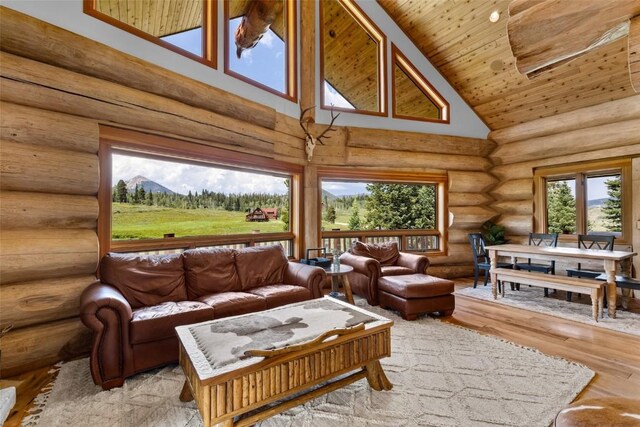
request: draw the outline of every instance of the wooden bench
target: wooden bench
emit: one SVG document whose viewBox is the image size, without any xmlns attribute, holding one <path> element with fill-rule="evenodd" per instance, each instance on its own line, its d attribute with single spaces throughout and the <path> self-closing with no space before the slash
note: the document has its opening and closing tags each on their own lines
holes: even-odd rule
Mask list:
<svg viewBox="0 0 640 427">
<path fill-rule="evenodd" d="M 493 282 L 493 291 L 494 299 L 497 299 L 497 286 L 498 282 L 506 282 L 524 284 L 538 287 L 547 288 L 590 295 L 592 300 L 592 313 L 594 319 L 597 323 L 600 312 L 600 317 L 602 317 L 605 283 L 595 280 L 583 278 L 573 278 L 565 276 L 558 276 L 511 269 L 496 268 L 491 270 Z M 502 297 L 504 297 L 505 291 L 505 286 L 502 286 Z"/>
</svg>

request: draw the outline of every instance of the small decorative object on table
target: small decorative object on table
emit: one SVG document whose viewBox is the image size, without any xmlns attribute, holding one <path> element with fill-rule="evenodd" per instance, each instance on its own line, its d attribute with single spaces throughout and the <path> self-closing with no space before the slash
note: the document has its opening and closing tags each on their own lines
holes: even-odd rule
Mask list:
<svg viewBox="0 0 640 427">
<path fill-rule="evenodd" d="M 342 255 L 342 251 L 340 249 L 336 248 L 335 247 L 332 251 L 334 269 L 339 270 L 340 268 L 340 255 Z"/>
<path fill-rule="evenodd" d="M 326 248 L 310 248 L 306 250 L 306 258 L 300 260 L 301 263 L 313 266 L 321 267 L 325 269 L 331 267 L 331 262 L 326 256 Z M 320 256 L 313 258 L 310 257 L 310 252 L 318 252 Z"/>
</svg>

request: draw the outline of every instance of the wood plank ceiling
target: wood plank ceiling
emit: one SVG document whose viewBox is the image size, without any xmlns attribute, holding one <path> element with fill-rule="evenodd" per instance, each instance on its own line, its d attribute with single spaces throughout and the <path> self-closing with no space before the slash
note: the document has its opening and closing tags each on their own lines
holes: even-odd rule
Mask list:
<svg viewBox="0 0 640 427">
<path fill-rule="evenodd" d="M 623 38 L 600 48 L 533 80 L 529 80 L 517 72 L 506 34 L 508 0 L 378 0 L 380 4 L 414 43 L 460 94 L 488 124 L 491 129 L 497 129 L 633 95 L 627 64 L 627 37 Z M 494 9 L 500 12 L 500 20 L 495 23 L 489 22 L 489 16 Z"/>
</svg>

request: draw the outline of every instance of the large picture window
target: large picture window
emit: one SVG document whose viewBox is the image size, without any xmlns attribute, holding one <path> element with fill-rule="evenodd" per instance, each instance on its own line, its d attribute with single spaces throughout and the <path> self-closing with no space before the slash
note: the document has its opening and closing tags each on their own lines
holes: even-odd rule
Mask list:
<svg viewBox="0 0 640 427">
<path fill-rule="evenodd" d="M 321 230 L 323 245 L 331 248 L 338 247 L 343 250 L 348 248 L 354 239 L 372 242 L 397 241 L 402 251 L 415 252 L 444 253 L 444 234 L 445 176 L 427 176 L 401 177 L 390 174 L 364 174 L 359 176 L 339 170 L 326 170 L 319 172 L 321 178 L 320 182 Z"/>
<path fill-rule="evenodd" d="M 611 162 L 601 162 L 552 168 L 542 168 L 536 171 L 536 189 L 537 201 L 536 220 L 537 226 L 541 231 L 569 236 L 579 234 L 613 234 L 621 242 L 628 241 L 629 232 L 626 223 L 629 216 L 631 183 L 629 161 L 615 161 Z"/>
<path fill-rule="evenodd" d="M 159 141 L 155 148 L 131 143 L 111 142 L 107 136 L 102 138 L 101 161 L 107 176 L 102 178 L 100 199 L 101 219 L 107 225 L 101 225 L 101 243 L 107 244 L 112 251 L 128 251 L 174 249 L 208 246 L 248 246 L 275 242 L 280 243 L 293 255 L 297 224 L 294 218 L 298 211 L 294 195 L 298 188 L 299 171 L 276 164 L 273 169 L 251 166 L 251 156 L 215 149 L 185 142 L 180 144 L 186 148 L 179 157 L 171 150 L 164 150 L 161 142 L 170 142 L 161 137 L 145 137 Z M 107 130 L 106 134 L 125 131 Z"/>
</svg>

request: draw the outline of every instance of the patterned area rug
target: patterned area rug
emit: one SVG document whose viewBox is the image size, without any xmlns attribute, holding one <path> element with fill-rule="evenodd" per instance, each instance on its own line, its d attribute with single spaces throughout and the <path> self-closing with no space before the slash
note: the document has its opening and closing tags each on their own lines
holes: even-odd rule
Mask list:
<svg viewBox="0 0 640 427">
<path fill-rule="evenodd" d="M 499 297 L 494 301 L 490 285 L 484 286 L 480 285 L 476 288 L 469 287 L 455 291 L 455 295 L 461 295 L 505 305 L 516 307 L 527 310 L 546 314 L 595 326 L 640 336 L 640 314 L 618 309 L 615 319 L 609 318 L 605 310 L 604 318 L 594 321 L 592 316 L 591 299 L 585 295 L 580 296 L 580 301 L 577 300 L 577 295 L 572 296 L 574 301 L 570 302 L 563 299 L 549 298 L 544 297 L 543 289 L 537 287 L 521 286 L 520 291 L 512 291 L 507 287 L 505 298 Z"/>
<path fill-rule="evenodd" d="M 392 330 L 392 357 L 383 360 L 382 364 L 394 387 L 392 391 L 378 392 L 371 390 L 365 379 L 264 421 L 261 426 L 494 426 L 549 426 L 558 411 L 569 403 L 590 381 L 595 374 L 586 367 L 503 341 L 426 317 L 413 322 L 404 321 L 393 313 L 376 308 L 366 307 L 372 311 L 387 316 L 396 322 Z M 202 422 L 193 402 L 181 403 L 178 398 L 184 379 L 181 368 L 174 366 L 138 375 L 126 381 L 124 387 L 104 392 L 91 381 L 87 358 L 61 365 L 59 374 L 50 394 L 39 396 L 36 402 L 37 414 L 23 421 L 25 426 L 151 426 L 200 427 Z"/>
</svg>

